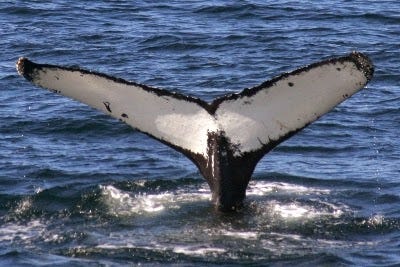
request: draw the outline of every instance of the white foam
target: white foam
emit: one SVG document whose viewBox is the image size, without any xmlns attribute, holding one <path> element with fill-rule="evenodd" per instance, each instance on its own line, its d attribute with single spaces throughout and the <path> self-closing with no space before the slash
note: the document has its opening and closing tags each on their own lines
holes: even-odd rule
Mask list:
<svg viewBox="0 0 400 267">
<path fill-rule="evenodd" d="M 213 247 L 197 246 L 176 246 L 173 248 L 173 252 L 188 255 L 203 256 L 211 254 L 215 255 L 216 254 L 221 254 L 226 252 L 226 250 L 222 248 Z"/>
<path fill-rule="evenodd" d="M 277 193 L 281 192 L 288 193 L 292 193 L 290 194 L 296 193 L 304 195 L 309 194 L 314 194 L 321 195 L 330 193 L 330 190 L 312 187 L 308 187 L 280 182 L 253 181 L 250 181 L 249 185 L 247 189 L 246 195 L 251 195 L 262 196 L 267 195 L 271 193 Z"/>
<path fill-rule="evenodd" d="M 14 211 L 16 214 L 22 214 L 27 211 L 31 209 L 32 205 L 32 199 L 29 197 L 22 199 L 18 204 Z"/>
<path fill-rule="evenodd" d="M 144 249 L 152 251 L 162 251 L 160 252 L 170 251 L 181 254 L 192 256 L 200 256 L 211 255 L 215 256 L 224 253 L 226 253 L 226 249 L 204 245 L 195 245 L 197 246 L 189 245 L 185 246 L 185 245 L 164 244 L 154 243 L 150 246 L 145 246 L 137 244 L 132 243 L 116 244 L 104 243 L 106 244 L 100 244 L 95 247 L 108 250 L 114 250 L 124 248 L 129 248 Z"/>
<path fill-rule="evenodd" d="M 4 242 L 8 241 L 13 242 L 14 240 L 18 240 L 27 241 L 36 237 L 43 235 L 45 231 L 45 227 L 42 222 L 38 220 L 34 220 L 25 224 L 21 224 L 9 223 L 5 224 L 0 227 L 0 242 Z"/>
<path fill-rule="evenodd" d="M 158 213 L 166 209 L 178 209 L 183 204 L 198 201 L 209 200 L 210 196 L 209 191 L 203 190 L 191 193 L 189 192 L 175 193 L 167 192 L 155 194 L 138 194 L 134 195 L 116 188 L 110 185 L 106 186 L 100 186 L 104 202 L 109 208 L 110 212 L 114 215 L 129 215 L 147 213 Z"/>
<path fill-rule="evenodd" d="M 379 214 L 376 214 L 372 216 L 367 220 L 365 220 L 361 223 L 363 224 L 367 224 L 374 227 L 381 226 L 384 222 L 384 216 Z"/>
<path fill-rule="evenodd" d="M 311 219 L 323 216 L 328 217 L 338 218 L 350 210 L 348 206 L 344 205 L 336 205 L 331 203 L 321 202 L 315 203 L 318 205 L 310 205 L 299 202 L 285 203 L 279 203 L 275 201 L 269 202 L 270 209 L 275 216 L 279 216 L 284 219 L 287 220 L 303 218 L 304 219 Z"/>
<path fill-rule="evenodd" d="M 273 211 L 277 214 L 286 219 L 298 218 L 305 217 L 313 217 L 317 215 L 317 214 L 311 207 L 299 206 L 301 205 L 294 203 L 292 203 L 287 205 L 281 204 L 273 204 Z"/>
<path fill-rule="evenodd" d="M 230 237 L 242 239 L 249 240 L 253 240 L 257 239 L 259 235 L 258 234 L 257 232 L 239 231 L 233 231 L 223 230 L 225 231 L 221 231 L 221 235 Z"/>
</svg>

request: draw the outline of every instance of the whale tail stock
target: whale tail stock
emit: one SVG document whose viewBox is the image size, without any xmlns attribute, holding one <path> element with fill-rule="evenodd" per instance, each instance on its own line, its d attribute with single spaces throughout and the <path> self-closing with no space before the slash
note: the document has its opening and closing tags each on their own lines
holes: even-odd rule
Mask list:
<svg viewBox="0 0 400 267">
<path fill-rule="evenodd" d="M 223 211 L 234 210 L 240 207 L 245 197 L 246 188 L 257 163 L 267 152 L 314 121 L 365 86 L 372 77 L 374 70 L 372 63 L 367 56 L 358 52 L 354 52 L 349 55 L 318 62 L 278 76 L 255 87 L 245 89 L 241 92 L 220 97 L 209 103 L 197 98 L 117 78 L 104 74 L 77 68 L 35 63 L 25 58 L 20 58 L 17 63 L 17 71 L 33 84 L 82 102 L 126 123 L 182 153 L 190 159 L 198 168 L 207 181 L 211 189 L 213 202 Z"/>
</svg>

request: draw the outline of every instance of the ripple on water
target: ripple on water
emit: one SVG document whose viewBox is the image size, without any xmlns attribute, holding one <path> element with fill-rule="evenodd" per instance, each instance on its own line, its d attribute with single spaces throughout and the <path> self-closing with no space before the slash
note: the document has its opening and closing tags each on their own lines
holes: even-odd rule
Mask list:
<svg viewBox="0 0 400 267">
<path fill-rule="evenodd" d="M 275 261 L 299 259 L 305 257 L 322 257 L 329 255 L 340 255 L 345 247 L 350 252 L 364 250 L 373 250 L 384 243 L 383 239 L 373 237 L 383 234 L 392 234 L 400 229 L 400 221 L 377 214 L 366 217 L 358 216 L 358 208 L 338 202 L 335 198 L 336 191 L 319 185 L 307 186 L 299 185 L 292 182 L 255 180 L 250 183 L 248 198 L 245 207 L 241 212 L 233 214 L 223 214 L 215 211 L 209 201 L 210 191 L 205 183 L 193 185 L 191 181 L 171 186 L 164 185 L 164 181 L 156 181 L 149 185 L 147 181 L 141 180 L 118 185 L 103 185 L 86 197 L 85 203 L 89 201 L 96 212 L 89 215 L 85 213 L 86 209 L 51 215 L 29 215 L 29 211 L 37 206 L 36 202 L 50 201 L 46 196 L 52 192 L 38 191 L 36 197 L 22 198 L 16 202 L 12 212 L 16 217 L 0 226 L 0 243 L 29 248 L 34 244 L 49 248 L 50 253 L 71 257 L 95 258 L 106 259 L 110 257 L 122 260 L 128 258 L 135 262 L 149 261 L 196 261 L 212 263 L 227 262 L 244 264 L 248 261 Z M 57 221 L 77 220 L 76 213 L 84 217 L 84 227 L 78 229 L 70 224 L 59 227 Z M 74 208 L 82 209 L 85 204 L 81 203 Z M 337 256 L 338 262 L 343 259 Z"/>
</svg>

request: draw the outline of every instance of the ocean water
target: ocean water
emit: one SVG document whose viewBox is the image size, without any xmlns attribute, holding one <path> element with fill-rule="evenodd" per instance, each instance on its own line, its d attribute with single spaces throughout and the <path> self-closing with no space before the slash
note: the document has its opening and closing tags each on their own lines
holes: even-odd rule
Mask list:
<svg viewBox="0 0 400 267">
<path fill-rule="evenodd" d="M 400 34 L 400 3 L 394 0 L 380 1 L 221 1 L 140 1 L 16 1 L 0 1 L 0 266 L 124 266 L 128 265 L 225 266 L 245 265 L 254 266 L 392 266 L 400 264 Z M 244 210 L 234 214 L 220 214 L 211 205 L 208 186 L 193 164 L 180 154 L 121 123 L 79 103 L 34 87 L 15 73 L 15 61 L 22 55 L 38 62 L 83 67 L 126 79 L 191 95 L 207 100 L 254 86 L 279 74 L 322 59 L 346 54 L 354 50 L 367 53 L 376 65 L 374 78 L 365 89 L 301 132 L 279 146 L 258 164 L 248 189 Z"/>
</svg>

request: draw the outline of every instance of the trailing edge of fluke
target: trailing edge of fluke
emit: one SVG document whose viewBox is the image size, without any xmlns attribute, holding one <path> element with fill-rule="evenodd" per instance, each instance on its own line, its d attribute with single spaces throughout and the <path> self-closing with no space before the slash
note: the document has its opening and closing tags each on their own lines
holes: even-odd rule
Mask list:
<svg viewBox="0 0 400 267">
<path fill-rule="evenodd" d="M 18 73 L 34 84 L 51 91 L 80 101 L 126 123 L 149 136 L 154 138 L 182 153 L 194 163 L 207 181 L 211 189 L 213 202 L 222 211 L 236 210 L 242 206 L 247 186 L 256 165 L 262 157 L 276 146 L 308 125 L 364 87 L 371 79 L 374 71 L 373 64 L 367 56 L 356 51 L 348 55 L 318 62 L 278 76 L 255 87 L 245 89 L 239 93 L 222 96 L 209 103 L 197 98 L 117 78 L 104 74 L 77 68 L 35 63 L 25 58 L 20 58 L 16 64 Z"/>
</svg>

